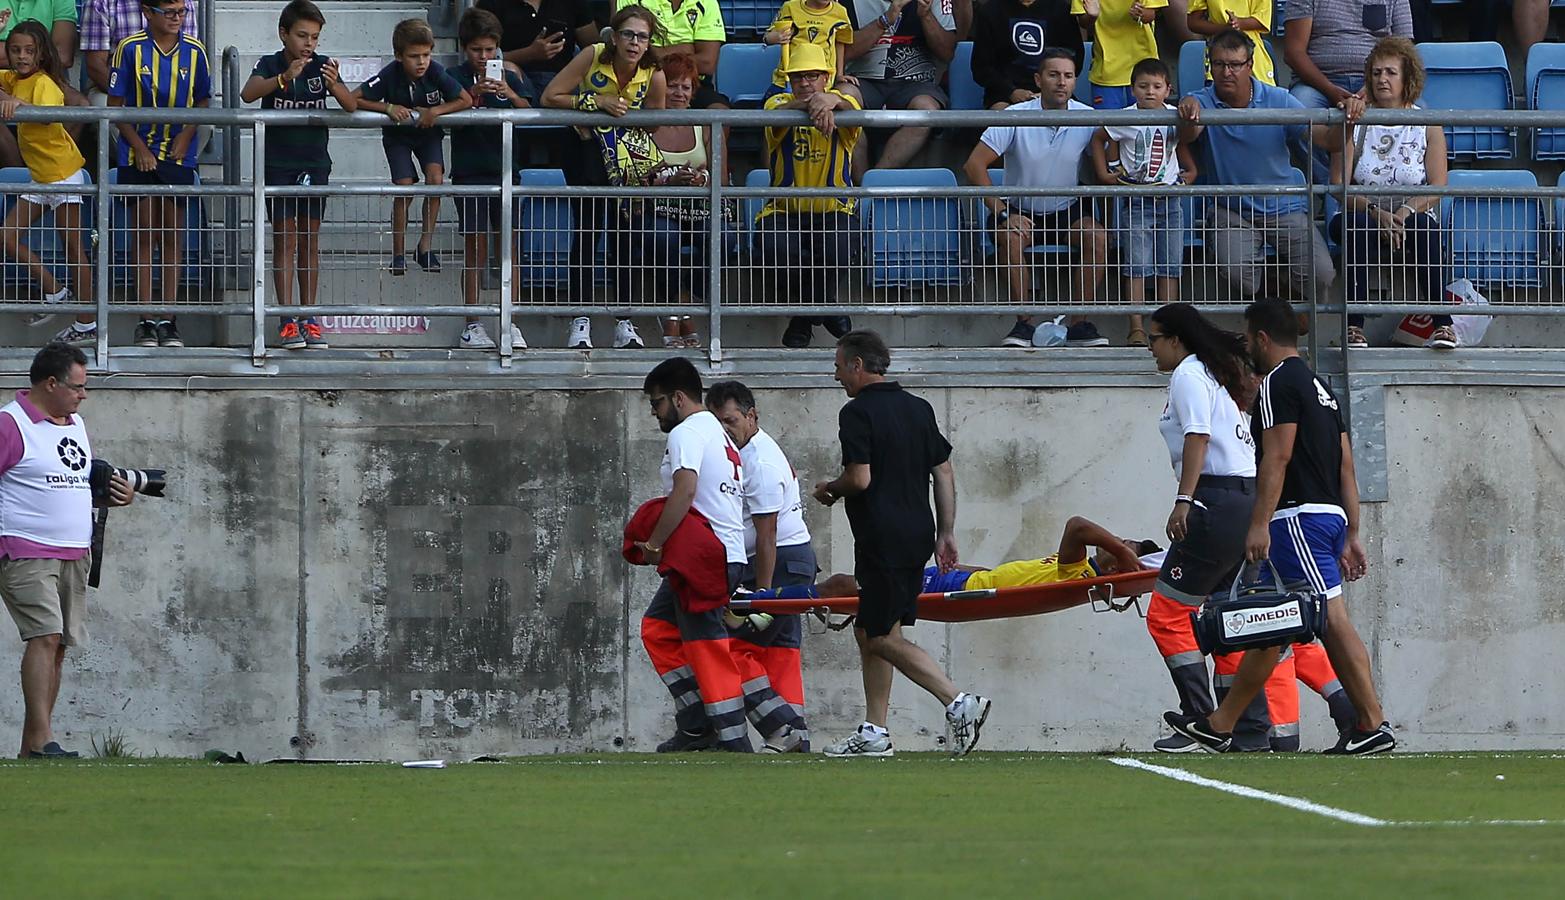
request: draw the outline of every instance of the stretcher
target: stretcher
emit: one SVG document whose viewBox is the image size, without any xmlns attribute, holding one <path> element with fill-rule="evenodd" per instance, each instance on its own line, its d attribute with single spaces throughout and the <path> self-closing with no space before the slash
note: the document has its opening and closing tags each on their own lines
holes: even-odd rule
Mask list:
<svg viewBox="0 0 1565 900">
<path fill-rule="evenodd" d="M 1157 569 L 1132 572 L 1039 585 L 921 594 L 918 600 L 918 616 L 920 620 L 943 622 L 966 622 L 1019 617 L 1056 612 L 1090 603 L 1103 610 L 1123 611 L 1131 607 L 1138 597 L 1151 591 L 1158 575 Z M 858 599 L 854 597 L 783 599 L 752 599 L 737 595 L 728 608 L 735 613 L 810 614 L 829 622 L 832 615 L 852 617 L 858 610 Z"/>
</svg>

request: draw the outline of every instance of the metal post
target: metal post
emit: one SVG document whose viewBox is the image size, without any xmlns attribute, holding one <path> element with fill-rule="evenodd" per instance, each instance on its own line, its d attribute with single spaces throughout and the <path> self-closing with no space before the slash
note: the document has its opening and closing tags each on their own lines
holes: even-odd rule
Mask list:
<svg viewBox="0 0 1565 900">
<path fill-rule="evenodd" d="M 708 228 L 707 288 L 709 309 L 709 361 L 715 365 L 722 360 L 721 329 L 721 292 L 723 268 L 723 227 L 722 204 L 723 173 L 726 169 L 726 152 L 723 127 L 712 126 L 711 157 L 708 162 L 709 211 Z"/>
<path fill-rule="evenodd" d="M 1340 340 L 1342 359 L 1343 385 L 1342 397 L 1344 421 L 1351 441 L 1353 429 L 1352 408 L 1351 356 L 1348 340 L 1349 285 L 1352 260 L 1352 243 L 1349 232 L 1348 187 L 1351 177 L 1351 171 L 1344 171 L 1340 190 L 1342 267 L 1339 277 L 1342 310 L 1340 326 Z M 1352 138 L 1351 127 L 1344 117 L 1343 128 L 1343 151 L 1345 159 Z"/>
<path fill-rule="evenodd" d="M 1317 243 L 1312 236 L 1309 247 L 1307 260 L 1310 274 L 1308 282 L 1309 288 L 1310 327 L 1315 336 L 1309 343 L 1310 349 L 1310 366 L 1313 371 L 1319 372 L 1319 298 L 1320 286 L 1315 283 L 1315 248 Z M 1315 146 L 1312 126 L 1305 126 L 1308 137 L 1305 164 L 1305 183 L 1307 191 L 1307 220 L 1313 232 L 1314 226 L 1314 204 L 1315 200 L 1314 187 L 1314 154 Z"/>
<path fill-rule="evenodd" d="M 241 206 L 238 197 L 229 197 L 224 199 L 224 255 L 226 262 L 225 287 L 232 287 L 238 284 L 239 248 L 238 226 L 241 219 Z M 224 146 L 223 161 L 224 183 L 230 185 L 241 184 L 240 160 L 241 154 L 241 129 L 236 123 L 224 127 Z M 224 108 L 238 109 L 241 102 L 237 47 L 229 46 L 223 52 Z M 203 13 L 212 5 L 204 4 Z"/>
<path fill-rule="evenodd" d="M 499 331 L 497 341 L 500 367 L 507 368 L 511 367 L 513 350 L 511 339 L 513 268 L 516 223 L 513 211 L 515 169 L 513 153 L 514 143 L 514 126 L 508 121 L 503 123 L 501 130 L 501 156 L 504 174 L 500 187 L 500 266 Z"/>
<path fill-rule="evenodd" d="M 111 227 L 111 200 L 109 189 L 113 127 L 105 117 L 97 122 L 97 164 L 98 180 L 94 196 L 95 210 L 92 250 L 97 254 L 94 261 L 95 275 L 95 299 L 97 307 L 97 328 L 95 353 L 98 369 L 106 371 L 110 368 L 108 331 L 110 326 L 109 313 L 109 297 L 112 287 L 110 271 L 110 264 L 113 253 L 113 235 Z"/>
<path fill-rule="evenodd" d="M 266 235 L 264 162 L 265 156 L 266 126 L 264 120 L 258 118 L 253 122 L 252 153 L 253 204 L 252 217 L 252 306 L 253 310 L 252 333 L 252 363 L 258 367 L 264 365 L 266 356 L 265 334 L 266 314 L 266 264 L 265 241 Z"/>
</svg>

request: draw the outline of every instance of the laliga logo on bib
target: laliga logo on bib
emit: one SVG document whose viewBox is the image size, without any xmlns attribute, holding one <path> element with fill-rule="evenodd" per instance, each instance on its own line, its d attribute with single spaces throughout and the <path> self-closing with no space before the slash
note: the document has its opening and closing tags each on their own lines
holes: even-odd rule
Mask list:
<svg viewBox="0 0 1565 900">
<path fill-rule="evenodd" d="M 57 452 L 63 464 L 71 470 L 79 472 L 86 467 L 88 462 L 86 453 L 77 442 L 67 436 L 61 439 L 57 447 Z"/>
<path fill-rule="evenodd" d="M 1014 45 L 1021 54 L 1028 56 L 1037 56 L 1043 52 L 1045 45 L 1045 28 L 1041 23 L 1026 21 L 1013 22 L 1012 40 Z"/>
</svg>

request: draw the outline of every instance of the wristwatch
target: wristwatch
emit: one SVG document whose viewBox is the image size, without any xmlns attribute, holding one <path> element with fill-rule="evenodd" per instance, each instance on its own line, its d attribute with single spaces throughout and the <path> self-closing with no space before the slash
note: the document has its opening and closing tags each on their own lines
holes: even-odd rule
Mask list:
<svg viewBox="0 0 1565 900">
<path fill-rule="evenodd" d="M 1011 217 L 1011 210 L 1007 207 L 1002 207 L 998 212 L 994 213 L 994 217 L 997 224 L 1004 223 Z"/>
</svg>

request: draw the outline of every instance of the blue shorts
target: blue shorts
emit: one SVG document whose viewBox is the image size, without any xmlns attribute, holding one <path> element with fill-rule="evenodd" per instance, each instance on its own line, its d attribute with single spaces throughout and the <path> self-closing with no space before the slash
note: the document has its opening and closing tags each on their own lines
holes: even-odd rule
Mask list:
<svg viewBox="0 0 1565 900">
<path fill-rule="evenodd" d="M 963 570 L 954 569 L 942 574 L 937 566 L 925 567 L 921 593 L 946 593 L 964 590 L 967 582 L 972 572 Z"/>
<path fill-rule="evenodd" d="M 1332 513 L 1313 513 L 1301 512 L 1287 518 L 1274 518 L 1270 524 L 1271 546 L 1268 560 L 1286 585 L 1309 583 L 1313 591 L 1328 598 L 1339 597 L 1342 592 L 1342 581 L 1338 561 L 1345 548 L 1347 524 L 1343 517 Z"/>
<path fill-rule="evenodd" d="M 1096 109 L 1120 110 L 1137 103 L 1129 85 L 1121 86 L 1110 86 L 1098 85 L 1094 83 L 1091 87 L 1091 105 Z"/>
<path fill-rule="evenodd" d="M 398 126 L 397 129 L 383 129 L 383 146 L 393 182 L 404 181 L 418 184 L 421 174 L 427 174 L 430 168 L 437 167 L 444 169 L 443 145 L 444 131 L 439 128 L 418 129 L 412 126 Z"/>
<path fill-rule="evenodd" d="M 1122 247 L 1125 257 L 1124 276 L 1132 278 L 1162 277 L 1179 278 L 1184 250 L 1185 221 L 1183 207 L 1178 197 L 1128 197 L 1123 209 Z"/>
</svg>

